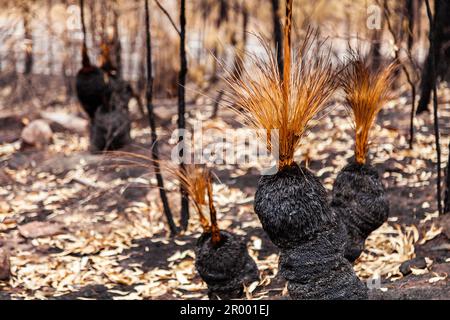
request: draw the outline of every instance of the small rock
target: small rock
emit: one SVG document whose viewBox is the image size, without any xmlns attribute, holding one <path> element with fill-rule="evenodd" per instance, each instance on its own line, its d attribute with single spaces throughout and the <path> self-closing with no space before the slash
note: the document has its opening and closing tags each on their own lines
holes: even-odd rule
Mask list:
<svg viewBox="0 0 450 320">
<path fill-rule="evenodd" d="M 425 258 L 421 257 L 416 257 L 416 258 L 403 262 L 399 268 L 401 273 L 405 276 L 411 273 L 412 272 L 411 268 L 420 269 L 424 269 L 428 266 L 427 265 Z"/>
<path fill-rule="evenodd" d="M 43 120 L 39 119 L 33 121 L 26 126 L 22 131 L 21 135 L 22 141 L 26 144 L 39 147 L 47 145 L 52 142 L 53 133 L 48 123 Z"/>
<path fill-rule="evenodd" d="M 89 124 L 88 120 L 81 118 L 71 114 L 62 113 L 48 112 L 41 112 L 41 117 L 51 122 L 59 125 L 67 130 L 81 134 L 84 134 L 88 129 Z"/>
<path fill-rule="evenodd" d="M 54 223 L 46 222 L 35 221 L 22 225 L 18 227 L 19 232 L 23 237 L 28 238 L 33 238 L 46 237 L 56 235 L 62 233 L 62 226 L 58 224 Z"/>
<path fill-rule="evenodd" d="M 9 253 L 5 250 L 7 249 L 0 248 L 0 281 L 8 281 L 11 275 L 10 266 L 10 262 Z"/>
</svg>

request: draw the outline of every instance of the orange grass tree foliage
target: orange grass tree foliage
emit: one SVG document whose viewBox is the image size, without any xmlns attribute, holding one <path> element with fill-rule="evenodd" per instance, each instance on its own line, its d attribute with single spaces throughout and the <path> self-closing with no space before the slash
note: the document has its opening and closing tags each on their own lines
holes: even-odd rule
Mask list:
<svg viewBox="0 0 450 320">
<path fill-rule="evenodd" d="M 371 67 L 368 56 L 363 56 L 359 51 L 349 50 L 349 58 L 340 76 L 341 85 L 345 94 L 345 103 L 347 108 L 351 110 L 355 132 L 355 161 L 359 164 L 364 164 L 366 161 L 371 130 L 378 114 L 381 109 L 392 97 L 391 89 L 394 79 L 394 74 L 398 64 L 394 62 L 386 66 L 381 66 L 375 70 Z"/>
<path fill-rule="evenodd" d="M 214 205 L 212 181 L 213 175 L 210 169 L 203 165 L 186 165 L 181 168 L 172 163 L 161 160 L 154 160 L 145 155 L 120 151 L 113 151 L 107 153 L 109 159 L 113 160 L 114 167 L 141 167 L 150 170 L 155 170 L 155 163 L 157 163 L 160 169 L 181 184 L 188 194 L 199 216 L 199 221 L 204 233 L 211 232 L 212 242 L 215 245 L 219 244 L 221 239 L 220 232 L 217 221 L 217 212 Z M 210 220 L 207 219 L 204 213 L 204 207 L 208 206 L 210 214 Z"/>
<path fill-rule="evenodd" d="M 182 168 L 176 168 L 166 164 L 162 166 L 166 171 L 174 177 L 178 178 L 182 186 L 188 194 L 199 216 L 200 223 L 204 232 L 211 232 L 211 239 L 214 246 L 220 243 L 220 229 L 218 228 L 217 217 L 217 212 L 214 205 L 212 182 L 212 173 L 206 166 L 196 165 L 186 165 Z M 203 209 L 207 205 L 208 205 L 210 216 L 210 223 L 204 215 Z M 207 195 L 208 200 L 205 199 Z"/>
<path fill-rule="evenodd" d="M 292 6 L 292 1 L 288 1 L 285 24 L 289 27 L 284 32 L 284 68 L 282 77 L 279 72 L 276 54 L 262 38 L 258 37 L 263 47 L 267 58 L 248 54 L 248 63 L 245 64 L 240 78 L 234 77 L 229 71 L 225 79 L 229 87 L 229 96 L 234 102 L 231 108 L 237 112 L 248 126 L 255 129 L 264 129 L 268 135 L 260 136 L 267 144 L 268 150 L 273 153 L 278 151 L 278 169 L 280 170 L 294 163 L 294 154 L 299 145 L 313 118 L 327 107 L 327 102 L 338 86 L 337 73 L 332 64 L 330 48 L 325 48 L 324 42 L 318 39 L 317 33 L 309 29 L 304 40 L 294 53 L 291 48 L 290 33 L 291 17 L 289 2 Z M 272 135 L 273 139 L 268 138 Z"/>
</svg>

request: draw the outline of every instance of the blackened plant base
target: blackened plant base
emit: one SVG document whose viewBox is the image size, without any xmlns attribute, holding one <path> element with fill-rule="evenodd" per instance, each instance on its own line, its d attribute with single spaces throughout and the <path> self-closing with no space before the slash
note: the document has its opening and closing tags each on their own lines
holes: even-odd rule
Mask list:
<svg viewBox="0 0 450 320">
<path fill-rule="evenodd" d="M 376 170 L 371 166 L 367 164 L 359 164 L 352 162 L 342 169 L 338 175 L 334 184 L 332 198 L 331 207 L 342 222 L 347 230 L 347 243 L 345 253 L 346 258 L 351 262 L 357 259 L 364 248 L 364 244 L 367 237 L 387 220 L 389 213 L 389 204 L 380 178 Z"/>
<path fill-rule="evenodd" d="M 108 85 L 105 81 L 104 73 L 100 68 L 94 67 L 89 67 L 89 68 L 80 70 L 76 77 L 76 90 L 78 98 L 84 110 L 88 114 L 90 119 L 93 119 L 97 110 L 99 109 L 103 102 L 105 97 L 109 99 L 110 93 L 110 89 Z"/>
<path fill-rule="evenodd" d="M 103 110 L 102 108 L 96 111 L 95 117 L 91 124 L 90 135 L 91 151 L 99 151 L 116 150 L 123 147 L 131 142 L 130 132 L 131 130 L 131 122 L 129 112 L 123 108 L 119 108 L 109 111 Z"/>
<path fill-rule="evenodd" d="M 244 286 L 259 280 L 259 275 L 257 267 L 254 261 L 248 253 L 246 244 L 243 238 L 232 233 L 224 231 L 220 231 L 221 242 L 215 246 L 211 243 L 211 233 L 203 233 L 198 240 L 195 251 L 196 255 L 196 267 L 201 277 L 208 284 L 208 295 L 210 299 L 220 299 L 224 300 L 238 298 L 242 297 Z"/>
<path fill-rule="evenodd" d="M 346 237 L 345 230 L 339 222 L 327 203 L 326 191 L 317 178 L 309 171 L 296 165 L 292 165 L 271 176 L 263 176 L 260 180 L 255 197 L 255 209 L 264 229 L 274 244 L 281 248 L 281 253 L 279 266 L 281 275 L 288 281 L 288 288 L 291 298 L 296 299 L 367 299 L 367 290 L 362 282 L 357 277 L 350 264 L 344 257 L 345 241 Z"/>
</svg>

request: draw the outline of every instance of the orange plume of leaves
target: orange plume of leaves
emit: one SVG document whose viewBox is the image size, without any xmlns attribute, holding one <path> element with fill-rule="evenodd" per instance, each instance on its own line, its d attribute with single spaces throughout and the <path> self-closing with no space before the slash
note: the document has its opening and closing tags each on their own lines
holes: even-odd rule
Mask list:
<svg viewBox="0 0 450 320">
<path fill-rule="evenodd" d="M 395 62 L 374 70 L 373 69 L 368 58 L 362 55 L 359 51 L 349 50 L 349 58 L 340 76 L 341 86 L 345 94 L 345 103 L 347 108 L 350 109 L 353 116 L 353 122 L 355 129 L 355 159 L 357 163 L 362 164 L 366 162 L 371 129 L 380 110 L 388 101 L 392 99 L 391 89 L 394 79 L 394 72 L 399 65 Z"/>
<path fill-rule="evenodd" d="M 278 170 L 294 164 L 294 154 L 300 144 L 305 133 L 310 127 L 312 120 L 327 107 L 327 102 L 338 87 L 337 74 L 332 64 L 330 48 L 323 50 L 324 42 L 319 40 L 317 34 L 309 29 L 303 42 L 293 55 L 285 53 L 284 72 L 283 78 L 279 73 L 276 56 L 269 44 L 259 37 L 267 59 L 258 55 L 248 54 L 249 61 L 244 64 L 240 78 L 234 77 L 231 72 L 227 72 L 227 77 L 224 78 L 229 88 L 227 94 L 233 103 L 229 107 L 241 117 L 246 125 L 260 133 L 262 128 L 266 132 L 258 137 L 266 143 L 269 152 L 278 153 Z M 289 42 L 285 41 L 285 50 L 291 52 Z M 290 32 L 286 29 L 284 38 L 289 37 Z M 288 17 L 285 27 L 291 24 Z"/>
</svg>

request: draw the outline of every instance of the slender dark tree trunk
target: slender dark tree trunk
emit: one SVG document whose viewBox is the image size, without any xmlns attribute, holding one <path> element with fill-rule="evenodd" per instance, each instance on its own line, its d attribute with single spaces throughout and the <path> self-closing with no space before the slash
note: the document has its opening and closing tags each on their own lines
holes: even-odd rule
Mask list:
<svg viewBox="0 0 450 320">
<path fill-rule="evenodd" d="M 47 0 L 47 16 L 48 22 L 47 20 L 48 37 L 48 41 L 47 45 L 48 55 L 47 66 L 49 74 L 50 75 L 52 75 L 53 67 L 53 39 L 52 24 L 53 26 L 52 19 L 52 15 L 51 13 L 53 2 L 52 0 Z"/>
<path fill-rule="evenodd" d="M 72 43 L 70 39 L 69 39 L 67 26 L 66 25 L 62 34 L 62 40 L 64 45 L 61 72 L 65 87 L 65 98 L 66 102 L 69 102 L 71 98 L 74 94 L 74 83 L 69 72 L 70 67 L 69 60 L 69 56 L 68 52 L 72 52 Z M 62 0 L 62 3 L 65 7 L 66 10 L 68 6 L 68 0 Z"/>
<path fill-rule="evenodd" d="M 87 47 L 87 33 L 85 21 L 84 1 L 85 0 L 80 0 L 79 2 L 80 8 L 80 13 L 81 23 L 83 38 L 83 45 L 86 49 Z"/>
<path fill-rule="evenodd" d="M 164 213 L 167 219 L 171 234 L 173 236 L 177 234 L 177 228 L 174 222 L 165 190 L 163 178 L 161 174 L 159 162 L 158 137 L 157 138 L 155 119 L 153 108 L 153 85 L 152 68 L 151 45 L 150 17 L 148 0 L 145 0 L 145 16 L 146 38 L 146 44 L 147 52 L 146 56 L 147 72 L 146 102 L 149 124 L 151 130 L 152 152 L 153 163 L 161 200 L 163 204 Z"/>
<path fill-rule="evenodd" d="M 114 50 L 115 64 L 117 71 L 117 75 L 118 77 L 122 77 L 122 50 L 120 38 L 119 27 L 119 20 L 118 3 L 116 0 L 113 12 L 113 27 L 114 31 L 113 42 Z"/>
<path fill-rule="evenodd" d="M 421 88 L 421 95 L 417 110 L 417 114 L 429 111 L 428 106 L 433 88 L 436 84 L 437 76 L 445 79 L 449 69 L 450 59 L 450 50 L 445 44 L 446 41 L 450 41 L 450 1 L 446 0 L 435 0 L 434 5 L 434 44 L 433 55 L 430 47 L 422 73 Z M 434 68 L 435 78 L 432 69 Z"/>
<path fill-rule="evenodd" d="M 246 47 L 247 41 L 247 28 L 249 19 L 249 15 L 247 7 L 243 2 L 240 9 L 242 16 L 242 38 L 239 43 L 234 33 L 232 42 L 235 47 L 235 59 L 233 69 L 233 74 L 235 78 L 240 78 L 242 73 L 243 67 L 243 55 Z"/>
<path fill-rule="evenodd" d="M 410 58 L 412 59 L 412 50 L 414 43 L 414 38 L 415 22 L 417 14 L 418 6 L 418 0 L 407 0 L 405 5 L 405 9 L 407 17 L 407 51 Z M 416 91 L 416 84 L 411 82 L 411 93 L 412 99 L 410 115 L 410 119 L 409 148 L 412 149 L 414 140 L 414 119 L 415 113 Z"/>
<path fill-rule="evenodd" d="M 178 128 L 181 132 L 185 130 L 185 89 L 187 70 L 187 61 L 185 44 L 186 40 L 186 17 L 185 13 L 186 9 L 186 0 L 180 0 L 180 66 L 178 90 Z M 185 189 L 181 186 L 181 226 L 185 231 L 188 227 L 189 215 L 189 202 L 188 195 Z M 181 158 L 180 169 L 184 170 L 184 143 L 185 145 L 184 137 L 180 134 L 179 143 L 181 148 L 180 155 Z"/>
<path fill-rule="evenodd" d="M 436 42 L 437 40 L 436 35 L 437 21 L 436 21 L 438 10 L 433 18 L 430 5 L 428 0 L 426 0 L 426 5 L 427 15 L 429 20 L 430 30 L 429 38 L 430 42 L 430 69 L 433 86 L 432 90 L 433 92 L 433 103 L 434 125 L 434 130 L 436 146 L 437 160 L 437 205 L 439 214 L 442 214 L 441 187 L 441 155 L 440 142 L 439 129 L 438 106 L 437 89 L 436 58 L 435 50 L 437 49 Z"/>
<path fill-rule="evenodd" d="M 90 22 L 89 26 L 91 34 L 92 44 L 91 44 L 93 48 L 99 47 L 98 46 L 96 36 L 97 24 L 96 1 L 90 1 L 89 4 L 90 19 L 89 22 Z"/>
<path fill-rule="evenodd" d="M 370 53 L 371 63 L 372 61 L 372 66 L 375 70 L 379 68 L 381 61 L 382 58 L 381 53 L 381 36 L 383 28 L 380 29 L 382 30 L 373 30 L 371 42 L 372 42 Z"/>
<path fill-rule="evenodd" d="M 409 51 L 411 51 L 414 43 L 414 35 L 415 23 L 417 11 L 417 1 L 415 0 L 406 0 L 405 6 L 407 18 L 407 26 L 408 24 L 407 32 L 407 47 Z"/>
<path fill-rule="evenodd" d="M 446 187 L 445 196 L 444 203 L 445 201 L 444 213 L 450 213 L 450 142 L 448 147 L 449 149 L 448 161 L 447 165 L 446 180 Z"/>
<path fill-rule="evenodd" d="M 33 58 L 33 40 L 31 28 L 30 23 L 30 9 L 29 4 L 25 2 L 23 5 L 23 25 L 24 31 L 25 47 L 25 51 L 24 74 L 29 76 L 32 72 L 34 59 Z"/>
<path fill-rule="evenodd" d="M 273 30 L 274 34 L 274 38 L 277 55 L 277 59 L 279 72 L 281 79 L 283 76 L 283 53 L 282 34 L 282 30 L 279 12 L 280 8 L 280 5 L 279 0 L 271 0 L 272 8 Z"/>
</svg>

